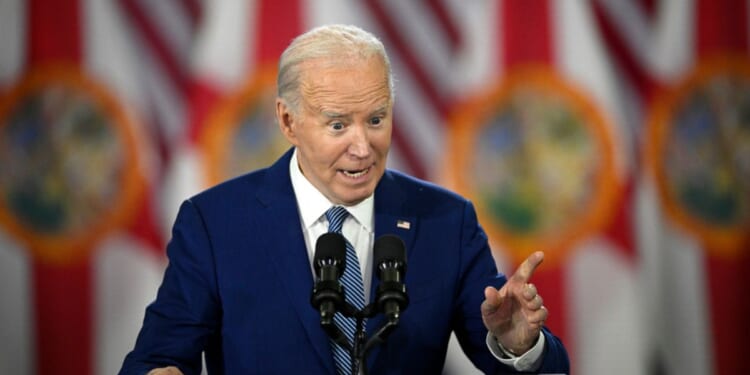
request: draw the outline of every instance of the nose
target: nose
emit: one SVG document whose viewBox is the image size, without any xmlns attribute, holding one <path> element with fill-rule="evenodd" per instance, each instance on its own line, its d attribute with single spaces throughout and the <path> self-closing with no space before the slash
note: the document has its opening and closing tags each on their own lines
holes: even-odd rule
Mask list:
<svg viewBox="0 0 750 375">
<path fill-rule="evenodd" d="M 369 156 L 370 148 L 368 131 L 366 125 L 361 124 L 357 124 L 351 128 L 350 139 L 350 143 L 348 149 L 348 153 L 353 156 L 359 158 L 365 158 Z"/>
</svg>

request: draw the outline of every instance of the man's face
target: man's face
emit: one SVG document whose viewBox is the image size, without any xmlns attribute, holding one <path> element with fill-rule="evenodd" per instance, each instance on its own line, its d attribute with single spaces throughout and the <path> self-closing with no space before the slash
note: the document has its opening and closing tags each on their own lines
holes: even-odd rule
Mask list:
<svg viewBox="0 0 750 375">
<path fill-rule="evenodd" d="M 306 178 L 334 204 L 352 205 L 360 202 L 372 194 L 385 169 L 387 154 L 390 147 L 392 127 L 392 104 L 385 66 L 379 56 L 366 59 L 354 59 L 345 63 L 329 64 L 323 59 L 303 62 L 300 90 L 301 98 L 297 114 L 281 100 L 277 100 L 277 115 L 282 132 L 291 143 L 296 146 L 299 166 Z"/>
</svg>

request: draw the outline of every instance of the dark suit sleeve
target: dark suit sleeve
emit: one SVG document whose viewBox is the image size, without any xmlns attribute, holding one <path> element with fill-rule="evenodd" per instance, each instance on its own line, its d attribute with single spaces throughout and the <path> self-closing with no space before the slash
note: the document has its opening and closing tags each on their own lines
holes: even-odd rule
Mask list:
<svg viewBox="0 0 750 375">
<path fill-rule="evenodd" d="M 181 205 L 173 230 L 172 238 L 167 248 L 169 263 L 155 301 L 147 307 L 143 325 L 136 342 L 134 350 L 126 356 L 120 374 L 142 374 L 156 367 L 177 366 L 185 374 L 199 374 L 201 370 L 201 354 L 218 335 L 220 329 L 221 313 L 211 243 L 199 211 L 192 202 L 186 201 Z"/>
<path fill-rule="evenodd" d="M 567 352 L 559 338 L 555 336 L 545 327 L 542 332 L 545 336 L 546 341 L 542 364 L 538 370 L 539 373 L 562 373 L 566 374 L 570 373 L 570 366 Z"/>
<path fill-rule="evenodd" d="M 517 372 L 515 370 L 500 363 L 490 352 L 486 344 L 487 330 L 483 323 L 481 315 L 481 304 L 484 299 L 484 289 L 488 286 L 499 288 L 507 281 L 506 277 L 498 272 L 488 244 L 488 238 L 478 222 L 475 210 L 471 203 L 467 202 L 464 211 L 462 223 L 462 240 L 460 275 L 460 292 L 457 300 L 454 329 L 459 342 L 463 350 L 476 367 L 487 374 L 504 374 Z M 567 353 L 559 339 L 545 329 L 543 331 L 546 341 L 541 367 L 538 371 L 544 373 L 569 373 L 569 363 Z"/>
</svg>

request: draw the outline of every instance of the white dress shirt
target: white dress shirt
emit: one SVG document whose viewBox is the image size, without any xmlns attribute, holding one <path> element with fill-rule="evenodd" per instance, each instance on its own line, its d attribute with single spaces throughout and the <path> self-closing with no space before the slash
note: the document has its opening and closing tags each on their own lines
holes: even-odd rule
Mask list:
<svg viewBox="0 0 750 375">
<path fill-rule="evenodd" d="M 292 185 L 294 190 L 311 267 L 314 276 L 313 262 L 316 240 L 323 234 L 328 233 L 328 222 L 325 216 L 325 212 L 335 205 L 331 202 L 306 179 L 299 169 L 297 161 L 297 153 L 295 148 L 290 164 L 290 173 Z M 372 271 L 372 258 L 371 254 L 374 241 L 374 198 L 371 196 L 356 205 L 345 207 L 349 214 L 345 219 L 342 226 L 342 234 L 353 246 L 357 255 L 363 279 L 364 295 L 366 303 L 370 301 L 370 291 Z"/>
<path fill-rule="evenodd" d="M 311 268 L 314 276 L 313 262 L 314 258 L 315 244 L 319 236 L 328 232 L 328 222 L 324 213 L 334 205 L 304 177 L 298 166 L 296 148 L 290 162 L 290 175 L 300 217 Z M 372 270 L 372 258 L 371 254 L 374 241 L 374 198 L 372 195 L 354 206 L 345 206 L 350 215 L 343 221 L 342 234 L 353 245 L 358 258 L 363 279 L 365 301 L 369 304 Z M 528 371 L 537 369 L 540 365 L 545 341 L 544 335 L 540 333 L 540 336 L 535 346 L 521 356 L 516 356 L 504 349 L 490 333 L 487 337 L 487 345 L 493 355 L 500 361 L 521 371 Z"/>
</svg>

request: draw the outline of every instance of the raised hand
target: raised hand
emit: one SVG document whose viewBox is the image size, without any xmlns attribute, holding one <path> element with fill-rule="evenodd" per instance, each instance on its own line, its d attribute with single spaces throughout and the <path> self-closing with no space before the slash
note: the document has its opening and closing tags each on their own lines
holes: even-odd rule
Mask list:
<svg viewBox="0 0 750 375">
<path fill-rule="evenodd" d="M 485 288 L 485 299 L 481 307 L 483 322 L 488 329 L 505 349 L 516 355 L 521 355 L 531 348 L 536 342 L 542 327 L 548 315 L 548 310 L 543 306 L 543 301 L 535 286 L 529 282 L 535 270 L 542 261 L 544 256 L 543 252 L 539 251 L 530 255 L 499 290 L 492 287 Z"/>
</svg>

